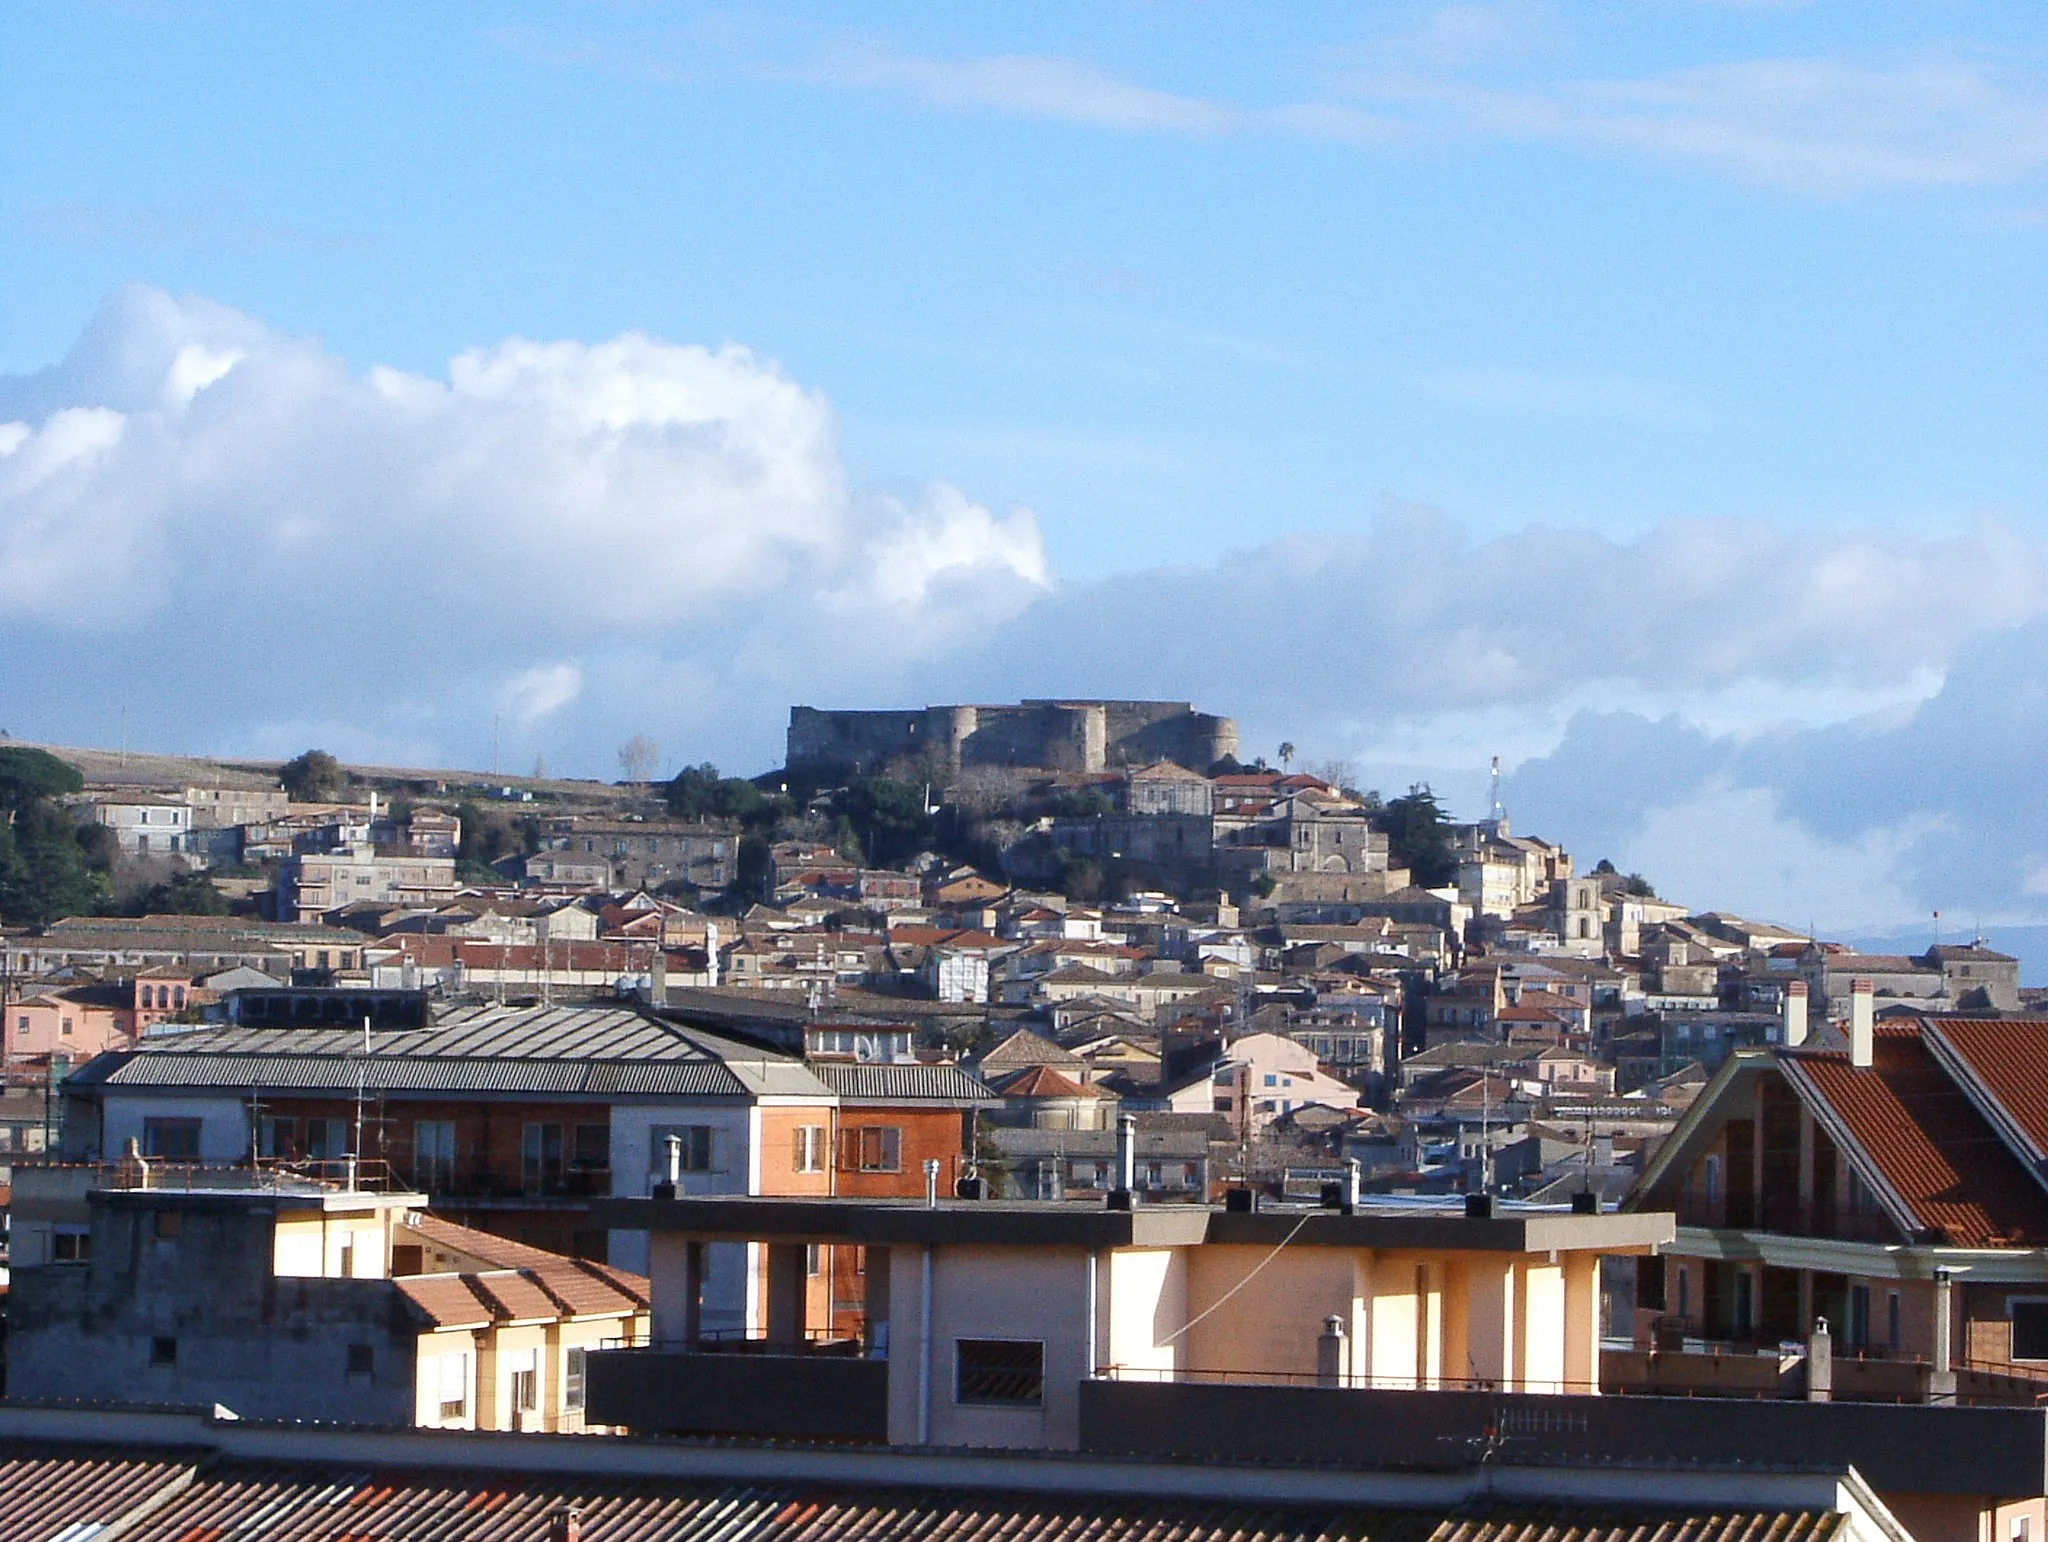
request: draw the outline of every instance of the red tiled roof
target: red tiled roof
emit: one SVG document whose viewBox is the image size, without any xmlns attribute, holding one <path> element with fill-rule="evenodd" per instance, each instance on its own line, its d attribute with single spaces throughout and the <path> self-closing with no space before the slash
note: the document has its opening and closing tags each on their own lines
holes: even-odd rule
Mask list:
<svg viewBox="0 0 2048 1542">
<path fill-rule="evenodd" d="M 1073 1098 L 1100 1097 L 1100 1093 L 1081 1085 L 1047 1065 L 1037 1065 L 1022 1071 L 1001 1086 L 1000 1091 L 1005 1098 Z"/>
<path fill-rule="evenodd" d="M 450 1251 L 466 1254 L 492 1268 L 505 1269 L 561 1263 L 563 1256 L 421 1212 L 409 1220 L 408 1229 L 415 1232 L 423 1239 Z"/>
<path fill-rule="evenodd" d="M 2048 1199 L 1924 1044 L 1917 1024 L 1878 1026 L 1874 1033 L 1872 1067 L 1857 1069 L 1844 1051 L 1794 1050 L 1780 1053 L 1792 1083 L 1831 1111 L 1880 1178 L 1904 1203 L 1919 1229 L 1939 1229 L 1951 1246 L 1976 1247 L 2048 1243 Z"/>
<path fill-rule="evenodd" d="M 495 1316 L 501 1321 L 541 1321 L 553 1319 L 561 1315 L 559 1306 L 536 1282 L 521 1271 L 490 1271 L 465 1277 L 465 1282 L 493 1307 Z"/>
<path fill-rule="evenodd" d="M 472 1291 L 462 1275 L 402 1276 L 393 1282 L 402 1295 L 435 1327 L 441 1329 L 490 1326 L 496 1314 Z"/>
<path fill-rule="evenodd" d="M 639 1309 L 639 1303 L 605 1279 L 577 1267 L 572 1260 L 562 1259 L 546 1267 L 534 1268 L 527 1273 L 565 1313 L 577 1317 L 629 1315 Z"/>
<path fill-rule="evenodd" d="M 2036 1163 L 2048 1158 L 2048 1019 L 1935 1018 L 1927 1020 L 1929 1047 L 1998 1127 L 2020 1144 L 2022 1158 Z"/>
</svg>

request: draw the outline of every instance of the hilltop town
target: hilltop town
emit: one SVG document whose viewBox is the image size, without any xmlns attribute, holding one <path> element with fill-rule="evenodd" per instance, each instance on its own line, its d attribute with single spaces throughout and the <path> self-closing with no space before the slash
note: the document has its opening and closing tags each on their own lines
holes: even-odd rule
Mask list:
<svg viewBox="0 0 2048 1542">
<path fill-rule="evenodd" d="M 467 1430 L 602 1431 L 971 1446 L 994 1437 L 980 1409 L 1030 1405 L 1045 1422 L 996 1445 L 1242 1457 L 1261 1441 L 1200 1423 L 1155 1437 L 1107 1364 L 1419 1392 L 1457 1387 L 1541 1398 L 1630 1393 L 2029 1409 L 2048 1394 L 2047 1086 L 2015 960 L 1973 940 L 1889 957 L 1677 896 L 1516 826 L 1501 802 L 1462 822 L 1421 785 L 1383 798 L 1338 766 L 1246 755 L 1233 722 L 1179 703 L 1057 700 L 881 713 L 793 709 L 784 766 L 751 779 L 699 765 L 656 780 L 637 740 L 611 785 L 346 766 L 315 750 L 276 767 L 0 747 L 7 826 L 0 1140 L 11 1225 L 9 1396 L 37 1403 L 221 1405 L 245 1417 Z M 1220 1330 L 1194 1331 L 1253 1277 L 1197 1312 L 1194 1281 L 1252 1241 L 1285 1249 L 1319 1215 L 1316 1246 L 1383 1260 L 1328 1290 L 1277 1270 Z M 957 1327 L 954 1401 L 914 1413 L 888 1353 L 941 1315 Z M 1131 1248 L 1169 1274 L 1087 1273 L 1087 1298 L 1129 1298 L 1105 1347 L 1075 1313 L 1063 1247 L 1111 1267 Z M 838 1393 L 737 1387 L 720 1345 L 797 1356 L 805 1376 L 854 1377 Z M 1885 1503 L 1998 1516 L 1897 1477 Z M 1079 1413 L 1058 1389 L 1069 1352 L 1085 1361 Z"/>
</svg>

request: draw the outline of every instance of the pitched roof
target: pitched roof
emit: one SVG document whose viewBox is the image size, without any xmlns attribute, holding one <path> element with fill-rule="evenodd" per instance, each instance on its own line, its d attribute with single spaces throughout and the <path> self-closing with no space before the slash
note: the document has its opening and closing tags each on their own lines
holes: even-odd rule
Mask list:
<svg viewBox="0 0 2048 1542">
<path fill-rule="evenodd" d="M 425 1240 L 449 1251 L 468 1255 L 493 1268 L 512 1268 L 555 1264 L 563 1261 L 562 1256 L 532 1246 L 459 1224 L 429 1213 L 419 1212 L 407 1217 L 407 1228 Z"/>
<path fill-rule="evenodd" d="M 980 1066 L 984 1075 L 993 1075 L 1029 1065 L 1077 1065 L 1078 1057 L 1052 1040 L 1029 1029 L 1020 1029 L 1007 1037 L 981 1058 Z"/>
<path fill-rule="evenodd" d="M 400 1293 L 430 1324 L 439 1329 L 479 1328 L 491 1325 L 496 1318 L 492 1307 L 473 1291 L 460 1274 L 402 1276 L 393 1282 Z"/>
<path fill-rule="evenodd" d="M 1360 1504 L 980 1490 L 767 1479 L 612 1476 L 500 1466 L 427 1468 L 252 1460 L 184 1451 L 10 1442 L 0 1448 L 0 1490 L 10 1497 L 0 1521 L 0 1542 L 28 1542 L 105 1530 L 139 1542 L 231 1537 L 434 1537 L 454 1542 L 542 1538 L 564 1507 L 574 1507 L 589 1537 L 686 1537 L 707 1542 L 967 1542 L 994 1537 L 1026 1537 L 1051 1542 L 1234 1542 L 1522 1542 L 1541 1537 L 1567 1542 L 1837 1542 L 1856 1524 L 1850 1513 L 1620 1502 L 1597 1506 L 1530 1499 L 1395 1509 Z"/>
<path fill-rule="evenodd" d="M 1100 1098 L 1104 1095 L 1093 1088 L 1080 1084 L 1047 1065 L 1039 1065 L 1022 1070 L 1000 1085 L 999 1090 L 1004 1098 Z"/>
<path fill-rule="evenodd" d="M 967 1106 L 997 1102 L 996 1096 L 981 1079 L 953 1064 L 867 1064 L 844 1061 L 820 1061 L 810 1064 L 811 1071 L 845 1103 L 923 1103 L 947 1106 Z"/>
<path fill-rule="evenodd" d="M 799 1062 L 623 1006 L 466 1007 L 445 1015 L 428 1028 L 374 1032 L 367 1040 L 359 1030 L 226 1028 L 185 1033 L 102 1055 L 72 1075 L 71 1086 L 259 1088 L 281 1093 L 307 1090 L 352 1091 L 360 1082 L 368 1091 L 493 1091 L 607 1096 L 638 1093 L 690 1097 L 829 1096 L 829 1090 Z"/>
<path fill-rule="evenodd" d="M 1831 1127 L 1830 1133 L 1857 1157 L 1862 1175 L 1905 1231 L 1941 1233 L 1951 1246 L 1976 1247 L 2048 1244 L 2048 1199 L 1922 1041 L 1918 1024 L 1880 1025 L 1874 1030 L 1872 1066 L 1855 1069 L 1843 1050 L 1786 1050 L 1778 1056 L 1791 1082 Z"/>
<path fill-rule="evenodd" d="M 2037 1173 L 2048 1159 L 2048 1019 L 1935 1018 L 1926 1021 L 1924 1038 L 1930 1051 L 1992 1125 Z"/>
</svg>

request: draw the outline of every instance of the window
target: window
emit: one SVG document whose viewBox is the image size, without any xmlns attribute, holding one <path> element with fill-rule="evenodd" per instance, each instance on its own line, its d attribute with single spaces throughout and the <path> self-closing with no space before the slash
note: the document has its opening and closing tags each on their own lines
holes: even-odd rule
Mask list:
<svg viewBox="0 0 2048 1542">
<path fill-rule="evenodd" d="M 570 1410 L 580 1410 L 585 1406 L 586 1364 L 587 1349 L 580 1347 L 571 1347 L 566 1352 L 564 1391 L 564 1406 Z"/>
<path fill-rule="evenodd" d="M 347 1348 L 346 1373 L 349 1376 L 371 1376 L 374 1371 L 374 1346 L 366 1344 L 349 1344 Z"/>
<path fill-rule="evenodd" d="M 1747 1337 L 1753 1329 L 1754 1317 L 1754 1277 L 1748 1270 L 1742 1270 L 1735 1275 L 1735 1314 L 1734 1331 L 1738 1337 Z"/>
<path fill-rule="evenodd" d="M 2009 1305 L 2012 1327 L 2011 1359 L 2016 1360 L 2048 1360 L 2048 1299 L 2012 1300 Z"/>
<path fill-rule="evenodd" d="M 805 1273 L 808 1278 L 816 1278 L 821 1275 L 824 1248 L 821 1244 L 811 1243 L 805 1246 Z"/>
<path fill-rule="evenodd" d="M 456 1149 L 456 1127 L 454 1121 L 418 1121 L 414 1128 L 413 1180 L 416 1186 L 430 1193 L 443 1191 L 453 1187 Z"/>
<path fill-rule="evenodd" d="M 1677 1272 L 1678 1297 L 1677 1316 L 1683 1320 L 1689 1320 L 1691 1315 L 1690 1273 L 1688 1268 L 1680 1267 Z"/>
<path fill-rule="evenodd" d="M 260 1157 L 272 1159 L 288 1159 L 301 1154 L 298 1118 L 281 1116 L 261 1116 L 258 1123 L 258 1153 Z"/>
<path fill-rule="evenodd" d="M 308 1159 L 319 1161 L 340 1161 L 348 1155 L 349 1139 L 349 1122 L 340 1118 L 314 1118 L 305 1120 L 305 1153 Z"/>
<path fill-rule="evenodd" d="M 52 1238 L 52 1261 L 59 1263 L 78 1263 L 89 1262 L 91 1255 L 91 1234 L 83 1229 L 57 1229 Z"/>
<path fill-rule="evenodd" d="M 527 1193 L 550 1192 L 560 1187 L 563 1157 L 563 1125 L 551 1123 L 528 1123 L 523 1126 L 522 1153 L 522 1184 Z"/>
<path fill-rule="evenodd" d="M 200 1155 L 201 1120 L 188 1118 L 149 1118 L 144 1120 L 143 1155 L 175 1161 L 197 1162 Z"/>
<path fill-rule="evenodd" d="M 1869 1347 L 1871 1326 L 1870 1319 L 1871 1296 L 1870 1287 L 1866 1284 L 1855 1284 L 1850 1287 L 1849 1300 L 1848 1345 L 1858 1350 Z"/>
<path fill-rule="evenodd" d="M 61 1019 L 61 1034 L 68 1037 L 74 1033 L 74 1020 L 68 1016 Z"/>
<path fill-rule="evenodd" d="M 177 1360 L 177 1342 L 174 1337 L 158 1336 L 151 1339 L 149 1364 L 154 1367 L 175 1367 Z"/>
<path fill-rule="evenodd" d="M 824 1170 L 825 1145 L 825 1129 L 821 1126 L 804 1125 L 794 1128 L 793 1170 L 798 1173 L 816 1173 Z"/>
<path fill-rule="evenodd" d="M 460 1352 L 440 1356 L 439 1417 L 445 1420 L 459 1420 L 466 1416 L 468 1408 L 469 1356 Z"/>
<path fill-rule="evenodd" d="M 574 1136 L 573 1165 L 578 1169 L 590 1171 L 607 1170 L 610 1165 L 610 1127 L 603 1124 L 580 1124 L 575 1127 Z"/>
<path fill-rule="evenodd" d="M 2012 1520 L 2010 1535 L 2011 1542 L 2029 1542 L 2030 1529 L 2029 1516 L 2014 1516 Z"/>
<path fill-rule="evenodd" d="M 539 1408 L 538 1371 L 530 1365 L 526 1368 L 514 1370 L 511 1377 L 512 1406 L 517 1412 L 532 1412 Z"/>
<path fill-rule="evenodd" d="M 667 1169 L 667 1139 L 672 1136 L 680 1140 L 681 1169 L 685 1172 L 708 1172 L 713 1170 L 713 1128 L 705 1125 L 655 1125 L 650 1130 L 648 1171 L 652 1176 L 665 1178 Z"/>
<path fill-rule="evenodd" d="M 956 1340 L 956 1401 L 960 1403 L 1018 1407 L 1034 1407 L 1042 1405 L 1044 1378 L 1042 1341 L 965 1340 Z"/>
<path fill-rule="evenodd" d="M 1717 1202 L 1719 1197 L 1721 1160 L 1718 1156 L 1708 1156 L 1703 1163 L 1703 1173 L 1704 1195 L 1706 1202 L 1710 1204 Z"/>
<path fill-rule="evenodd" d="M 1887 1332 L 1886 1341 L 1888 1349 L 1896 1354 L 1902 1346 L 1901 1303 L 1899 1292 L 1893 1291 L 1887 1294 Z"/>
<path fill-rule="evenodd" d="M 865 1172 L 901 1172 L 901 1129 L 893 1126 L 865 1126 L 841 1131 L 840 1166 L 844 1169 Z"/>
</svg>

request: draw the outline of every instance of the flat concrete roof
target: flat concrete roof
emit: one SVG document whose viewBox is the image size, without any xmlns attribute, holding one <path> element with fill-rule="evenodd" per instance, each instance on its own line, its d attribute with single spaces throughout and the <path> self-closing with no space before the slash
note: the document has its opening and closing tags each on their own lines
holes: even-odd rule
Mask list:
<svg viewBox="0 0 2048 1542">
<path fill-rule="evenodd" d="M 332 1214 L 392 1209 L 425 1210 L 429 1203 L 428 1195 L 406 1192 L 349 1191 L 337 1188 L 248 1186 L 203 1188 L 93 1188 L 86 1196 L 91 1203 L 117 1207 L 155 1209 L 171 1206 L 194 1208 L 229 1206 L 239 1209 L 267 1206 L 282 1210 L 318 1209 Z"/>
<path fill-rule="evenodd" d="M 1487 1219 L 1468 1219 L 1460 1212 L 1365 1208 L 1349 1216 L 1337 1210 L 1282 1206 L 1249 1213 L 1197 1205 L 1155 1205 L 1119 1211 L 1079 1202 L 942 1200 L 934 1207 L 917 1200 L 710 1196 L 693 1198 L 600 1200 L 591 1207 L 594 1222 L 613 1229 L 672 1232 L 706 1240 L 925 1245 L 1111 1248 L 1207 1245 L 1306 1246 L 1445 1252 L 1547 1253 L 1552 1251 L 1647 1252 L 1674 1240 L 1675 1216 L 1668 1212 L 1584 1214 L 1547 1210 L 1503 1211 Z"/>
</svg>

